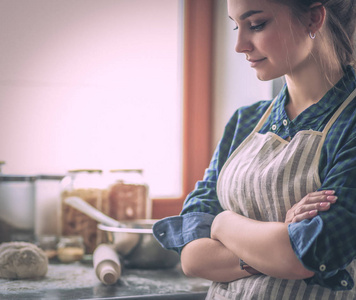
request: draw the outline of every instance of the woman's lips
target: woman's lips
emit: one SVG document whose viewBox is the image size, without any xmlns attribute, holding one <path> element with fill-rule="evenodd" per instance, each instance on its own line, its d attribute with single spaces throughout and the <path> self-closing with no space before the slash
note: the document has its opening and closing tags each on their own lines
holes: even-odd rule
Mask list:
<svg viewBox="0 0 356 300">
<path fill-rule="evenodd" d="M 250 65 L 252 68 L 256 67 L 261 63 L 267 59 L 265 58 L 261 58 L 263 59 L 248 59 L 249 63 L 250 61 Z"/>
</svg>

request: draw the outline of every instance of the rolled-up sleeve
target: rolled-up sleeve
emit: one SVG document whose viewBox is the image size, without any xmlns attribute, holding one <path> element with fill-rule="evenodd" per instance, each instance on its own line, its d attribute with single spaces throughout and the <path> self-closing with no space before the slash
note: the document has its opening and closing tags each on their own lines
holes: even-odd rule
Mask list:
<svg viewBox="0 0 356 300">
<path fill-rule="evenodd" d="M 212 160 L 210 166 L 205 172 L 204 178 L 202 181 L 198 181 L 194 189 L 187 197 L 184 203 L 183 208 L 179 216 L 174 216 L 165 218 L 155 223 L 153 229 L 154 236 L 163 247 L 169 249 L 174 250 L 180 254 L 182 249 L 187 243 L 200 238 L 209 238 L 211 225 L 215 217 L 222 209 L 216 195 L 216 185 L 217 173 L 215 168 L 217 151 Z"/>
<path fill-rule="evenodd" d="M 293 223 L 289 225 L 289 233 L 292 246 L 299 260 L 303 263 L 305 267 L 316 273 L 312 278 L 305 279 L 308 284 L 316 284 L 335 290 L 345 290 L 352 289 L 354 285 L 354 281 L 348 272 L 345 270 L 352 260 L 352 258 L 340 259 L 336 260 L 341 264 L 336 265 L 330 255 L 330 250 L 333 248 L 326 248 L 319 246 L 321 251 L 316 250 L 318 238 L 322 238 L 323 224 L 324 224 L 320 217 L 315 217 L 314 219 L 305 221 L 298 223 Z M 319 252 L 325 252 L 322 254 Z"/>
<path fill-rule="evenodd" d="M 210 238 L 210 228 L 215 216 L 210 214 L 198 212 L 194 212 L 183 215 L 165 218 L 155 223 L 153 229 L 153 233 L 155 237 L 162 246 L 167 249 L 174 250 L 180 253 L 183 246 L 192 241 L 197 239 L 204 238 Z"/>
<path fill-rule="evenodd" d="M 179 216 L 167 217 L 155 223 L 153 229 L 154 236 L 163 247 L 169 249 L 174 250 L 180 254 L 182 249 L 187 243 L 200 238 L 209 238 L 211 225 L 215 217 L 222 209 L 216 194 L 216 185 L 217 175 L 216 166 L 217 156 L 219 151 L 217 150 L 211 162 L 209 167 L 205 172 L 204 178 L 202 181 L 198 181 L 194 189 L 187 197 L 184 203 L 183 208 Z"/>
</svg>

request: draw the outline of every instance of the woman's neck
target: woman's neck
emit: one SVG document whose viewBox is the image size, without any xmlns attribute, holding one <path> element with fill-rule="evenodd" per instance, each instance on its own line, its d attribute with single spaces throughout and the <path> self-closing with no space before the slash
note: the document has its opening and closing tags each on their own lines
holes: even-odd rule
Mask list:
<svg viewBox="0 0 356 300">
<path fill-rule="evenodd" d="M 329 90 L 342 78 L 343 72 L 341 67 L 329 68 L 321 68 L 315 61 L 314 63 L 310 62 L 307 66 L 305 66 L 298 71 L 296 71 L 292 74 L 284 75 L 287 83 L 289 96 L 289 100 L 285 108 L 290 119 L 292 120 L 308 107 L 318 102 L 326 93 Z"/>
</svg>

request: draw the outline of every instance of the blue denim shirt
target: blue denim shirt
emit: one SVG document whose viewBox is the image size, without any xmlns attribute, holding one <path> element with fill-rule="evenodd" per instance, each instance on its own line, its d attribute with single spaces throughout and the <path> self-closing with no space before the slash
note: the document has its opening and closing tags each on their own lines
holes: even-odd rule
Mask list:
<svg viewBox="0 0 356 300">
<path fill-rule="evenodd" d="M 320 212 L 317 216 L 310 220 L 289 224 L 288 230 L 292 247 L 296 255 L 305 267 L 315 272 L 315 276 L 305 281 L 311 284 L 318 284 L 336 290 L 351 289 L 355 283 L 348 272 L 344 270 L 356 256 L 356 114 L 356 99 L 349 104 L 330 129 L 323 146 L 319 164 L 319 174 L 322 184 L 320 190 L 333 189 L 338 197 L 338 201 L 326 212 Z M 228 158 L 244 139 L 248 136 L 269 106 L 272 101 L 260 101 L 250 106 L 239 108 L 232 117 L 225 128 L 224 134 L 201 181 L 197 182 L 194 190 L 187 196 L 180 215 L 166 218 L 157 222 L 153 228 L 155 236 L 163 247 L 174 250 L 180 253 L 184 245 L 196 239 L 203 238 L 209 238 L 211 225 L 216 215 L 222 211 L 216 192 L 216 183 L 222 167 Z M 340 105 L 356 87 L 355 72 L 352 67 L 348 67 L 344 77 L 318 102 L 308 108 L 290 122 L 284 108 L 288 100 L 288 91 L 285 85 L 281 91 L 268 119 L 259 132 L 264 133 L 271 131 L 285 139 L 289 137 L 293 138 L 298 131 L 311 129 L 317 131 L 322 131 L 328 121 Z M 288 126 L 283 124 L 283 120 L 288 120 Z"/>
</svg>

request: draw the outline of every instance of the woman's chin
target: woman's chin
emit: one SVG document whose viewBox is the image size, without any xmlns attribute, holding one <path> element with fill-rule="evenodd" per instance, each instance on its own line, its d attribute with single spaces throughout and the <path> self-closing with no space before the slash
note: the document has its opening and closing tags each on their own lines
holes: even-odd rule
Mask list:
<svg viewBox="0 0 356 300">
<path fill-rule="evenodd" d="M 256 70 L 256 77 L 261 81 L 268 81 L 281 77 L 276 75 L 271 72 L 264 71 L 260 70 Z"/>
<path fill-rule="evenodd" d="M 274 79 L 272 78 L 269 76 L 267 75 L 269 74 L 260 74 L 258 71 L 256 75 L 257 77 L 260 81 L 268 81 Z"/>
</svg>

